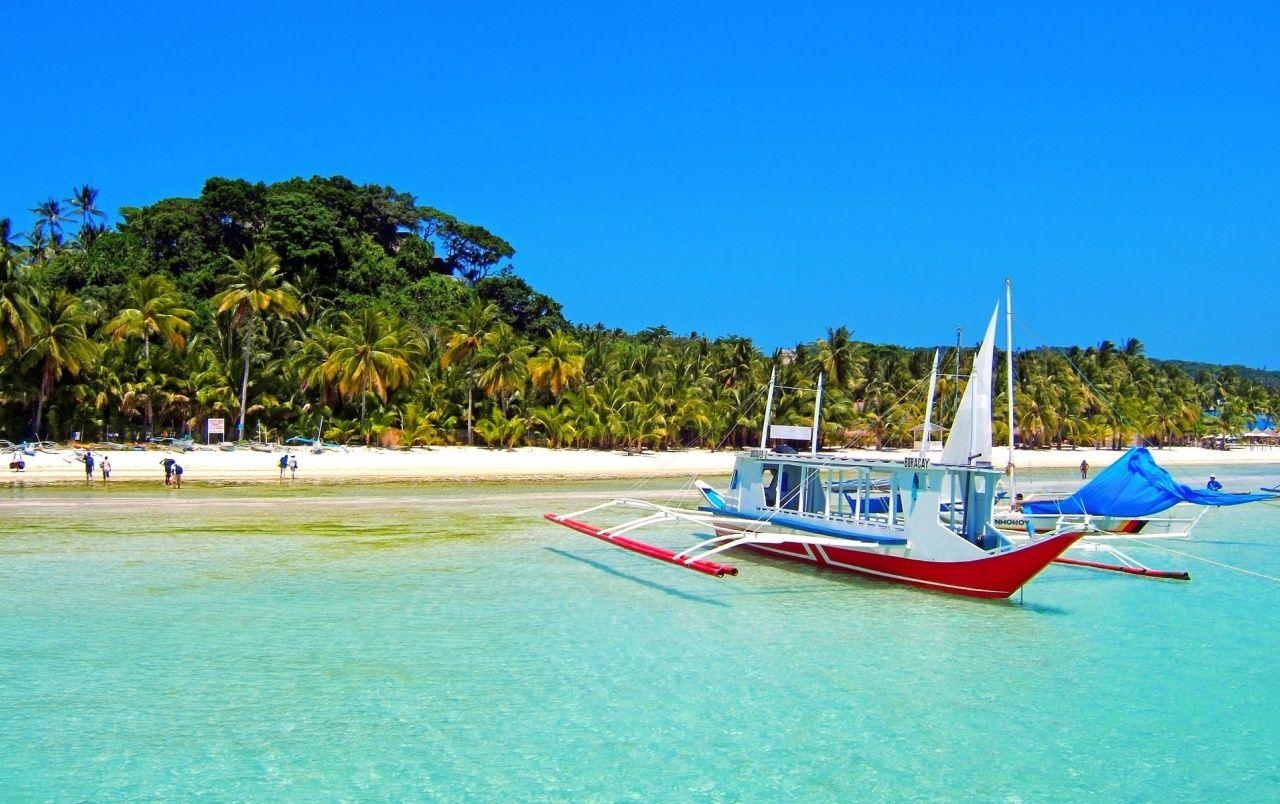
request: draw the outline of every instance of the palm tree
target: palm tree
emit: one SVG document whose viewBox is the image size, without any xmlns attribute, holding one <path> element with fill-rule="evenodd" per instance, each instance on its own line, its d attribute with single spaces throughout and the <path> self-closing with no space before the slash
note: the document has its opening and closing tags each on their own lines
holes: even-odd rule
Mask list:
<svg viewBox="0 0 1280 804">
<path fill-rule="evenodd" d="M 360 425 L 362 430 L 365 422 L 367 396 L 372 391 L 385 405 L 389 392 L 408 384 L 411 380 L 412 368 L 421 356 L 421 348 L 414 333 L 394 318 L 388 319 L 372 309 L 366 309 L 356 316 L 342 312 L 343 330 L 334 338 L 333 347 L 323 367 L 327 380 L 336 381 L 339 392 L 349 400 L 359 396 L 361 409 Z"/>
<path fill-rule="evenodd" d="M 97 207 L 97 198 L 99 191 L 85 184 L 73 190 L 72 197 L 67 200 L 74 212 L 80 216 L 81 222 L 78 238 L 82 244 L 87 245 L 95 238 L 105 230 L 105 213 Z"/>
<path fill-rule="evenodd" d="M 584 359 L 581 344 L 570 335 L 560 330 L 552 333 L 528 364 L 530 379 L 536 388 L 550 391 L 553 397 L 558 399 L 565 390 L 583 379 L 583 369 Z"/>
<path fill-rule="evenodd" d="M 531 412 L 530 423 L 536 425 L 546 437 L 549 445 L 553 448 L 559 448 L 574 441 L 578 434 L 575 424 L 576 417 L 571 407 L 562 404 L 534 408 Z"/>
<path fill-rule="evenodd" d="M 225 363 L 219 359 L 217 351 L 195 336 L 182 356 L 180 374 L 183 378 L 178 390 L 189 400 L 184 411 L 186 417 L 182 424 L 188 430 L 195 430 L 200 420 L 214 414 L 229 415 L 234 406 L 235 398 L 233 385 Z"/>
<path fill-rule="evenodd" d="M 183 333 L 191 332 L 191 324 L 188 320 L 194 313 L 182 306 L 182 301 L 172 283 L 164 274 L 153 274 L 147 277 L 129 279 L 127 302 L 132 307 L 126 307 L 102 327 L 102 333 L 116 344 L 126 338 L 142 338 L 142 388 L 150 388 L 149 380 L 156 375 L 151 360 L 151 335 L 158 335 L 180 352 L 186 346 L 187 340 Z M 140 400 L 142 404 L 143 432 L 150 437 L 155 416 L 154 396 L 150 393 L 143 393 Z"/>
<path fill-rule="evenodd" d="M 68 220 L 63 202 L 51 197 L 29 211 L 37 216 L 33 231 L 33 244 L 38 237 L 43 242 L 45 238 L 55 249 L 61 244 L 63 232 L 63 223 Z"/>
<path fill-rule="evenodd" d="M 191 330 L 190 318 L 194 315 L 193 311 L 181 306 L 182 300 L 172 282 L 162 273 L 129 279 L 126 300 L 133 306 L 122 309 L 104 326 L 104 333 L 116 342 L 128 337 L 139 337 L 143 342 L 144 361 L 150 363 L 149 344 L 152 334 L 166 340 L 180 352 L 185 346 L 184 334 Z"/>
<path fill-rule="evenodd" d="M 523 436 L 527 427 L 527 420 L 521 416 L 508 417 L 500 410 L 494 409 L 490 414 L 489 418 L 484 419 L 477 423 L 476 430 L 490 447 L 496 445 L 505 447 L 509 450 L 513 450 L 516 444 Z"/>
<path fill-rule="evenodd" d="M 689 444 L 703 442 L 711 426 L 711 408 L 706 390 L 702 385 L 694 382 L 686 384 L 668 384 L 659 398 L 664 404 L 663 414 L 668 424 L 668 437 L 672 446 L 685 446 Z M 686 442 L 684 435 L 691 436 Z"/>
<path fill-rule="evenodd" d="M 0 218 L 0 253 L 6 255 L 15 254 L 21 249 L 12 239 L 13 235 L 12 222 L 9 217 Z"/>
<path fill-rule="evenodd" d="M 414 402 L 410 402 L 403 405 L 398 412 L 401 435 L 401 444 L 410 446 L 421 445 L 425 446 L 438 443 L 440 438 L 438 424 L 440 416 L 439 411 L 429 410 Z"/>
<path fill-rule="evenodd" d="M 758 439 L 763 422 L 764 403 L 761 394 L 745 385 L 737 385 L 719 390 L 713 399 L 706 432 L 713 451 L 725 446 L 740 447 Z"/>
<path fill-rule="evenodd" d="M 10 220 L 0 218 L 0 358 L 7 353 L 11 343 L 19 349 L 24 349 L 28 345 L 33 324 L 33 312 L 30 301 L 30 291 L 22 275 L 16 249 L 9 240 Z"/>
<path fill-rule="evenodd" d="M 630 400 L 610 421 L 610 427 L 621 440 L 627 452 L 642 452 L 647 441 L 658 442 L 667 435 L 665 419 L 658 409 L 656 404 L 643 402 L 638 400 Z"/>
<path fill-rule="evenodd" d="M 498 396 L 503 413 L 507 412 L 510 397 L 523 388 L 529 373 L 529 357 L 532 347 L 527 343 L 505 322 L 501 322 L 485 336 L 481 349 L 476 356 L 476 362 L 479 370 L 476 378 L 479 384 L 489 396 Z"/>
<path fill-rule="evenodd" d="M 56 245 L 51 244 L 50 238 L 42 232 L 32 231 L 26 235 L 28 241 L 26 258 L 29 263 L 41 264 L 49 259 L 57 250 Z"/>
<path fill-rule="evenodd" d="M 44 405 L 55 383 L 66 373 L 77 375 L 98 357 L 99 346 L 88 338 L 86 330 L 94 318 L 77 297 L 60 289 L 49 293 L 37 295 L 34 307 L 34 326 L 29 346 L 23 358 L 39 366 L 40 378 L 33 434 L 37 439 L 40 435 Z"/>
<path fill-rule="evenodd" d="M 243 365 L 237 433 L 237 441 L 243 439 L 248 379 L 254 340 L 258 335 L 259 326 L 265 326 L 265 316 L 287 318 L 302 310 L 293 287 L 280 276 L 280 258 L 266 245 L 258 245 L 247 250 L 242 258 L 230 260 L 232 271 L 219 279 L 224 288 L 211 300 L 218 314 L 231 313 L 231 330 L 239 332 L 243 357 Z"/>
<path fill-rule="evenodd" d="M 441 368 L 448 368 L 454 365 L 465 364 L 467 380 L 467 445 L 474 445 L 473 425 L 474 421 L 474 355 L 479 351 L 486 335 L 499 319 L 499 309 L 491 303 L 486 304 L 477 299 L 461 311 L 448 328 L 444 338 L 445 350 L 441 357 Z"/>
<path fill-rule="evenodd" d="M 851 334 L 847 327 L 842 326 L 835 329 L 827 327 L 827 339 L 818 341 L 817 350 L 817 358 L 822 371 L 831 386 L 852 390 L 856 379 L 862 369 L 865 359 L 852 339 Z"/>
<path fill-rule="evenodd" d="M 733 337 L 716 342 L 718 354 L 716 378 L 725 388 L 740 384 L 756 385 L 755 370 L 758 354 L 749 338 Z"/>
</svg>

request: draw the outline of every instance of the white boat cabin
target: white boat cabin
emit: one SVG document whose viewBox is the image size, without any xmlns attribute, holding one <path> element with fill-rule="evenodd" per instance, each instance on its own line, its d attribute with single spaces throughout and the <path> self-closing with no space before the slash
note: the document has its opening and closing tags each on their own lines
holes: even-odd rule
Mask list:
<svg viewBox="0 0 1280 804">
<path fill-rule="evenodd" d="M 921 513 L 930 512 L 944 528 L 983 549 L 1008 543 L 988 525 L 1001 473 L 989 466 L 949 466 L 932 463 L 929 458 L 908 457 L 897 461 L 794 454 L 753 447 L 738 456 L 721 512 L 817 532 L 893 543 L 892 537 L 901 533 L 922 505 Z"/>
</svg>

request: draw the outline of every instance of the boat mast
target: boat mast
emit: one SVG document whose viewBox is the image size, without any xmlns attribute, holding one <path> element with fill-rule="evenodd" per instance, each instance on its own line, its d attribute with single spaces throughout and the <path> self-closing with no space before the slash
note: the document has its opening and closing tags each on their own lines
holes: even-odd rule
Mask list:
<svg viewBox="0 0 1280 804">
<path fill-rule="evenodd" d="M 957 325 L 957 335 L 955 356 L 955 366 L 953 404 L 957 411 L 959 407 L 960 393 L 960 388 L 963 378 L 961 366 L 962 338 L 962 327 Z"/>
<path fill-rule="evenodd" d="M 938 370 L 940 350 L 935 350 L 927 399 L 925 420 L 923 425 L 922 440 L 920 451 L 920 458 L 926 459 L 931 435 L 931 421 Z"/>
<path fill-rule="evenodd" d="M 823 375 L 821 372 L 818 377 L 813 426 L 811 437 L 811 456 L 816 457 L 817 451 L 820 421 L 820 416 L 823 388 Z"/>
<path fill-rule="evenodd" d="M 768 393 L 760 444 L 761 449 L 767 448 L 767 442 L 770 423 L 771 413 L 774 397 L 776 374 L 776 366 L 771 371 L 771 375 L 768 388 Z"/>
<path fill-rule="evenodd" d="M 1010 496 L 1013 500 L 1016 484 L 1014 473 L 1014 393 L 1013 370 L 1012 318 L 1011 299 L 1011 279 L 1006 278 L 1005 282 L 1006 298 L 1006 389 L 1008 400 L 1008 436 L 1009 450 L 1006 470 L 1010 478 Z"/>
<path fill-rule="evenodd" d="M 970 419 L 968 437 L 968 450 L 965 464 L 972 467 L 974 458 L 980 456 L 974 452 L 977 448 L 978 414 L 978 404 L 975 403 L 970 405 Z M 977 361 L 982 354 L 981 349 L 975 355 L 974 373 L 976 373 L 977 369 Z M 986 414 L 990 415 L 989 407 Z M 975 394 L 974 400 L 978 399 Z M 974 382 L 971 378 L 970 383 Z"/>
</svg>

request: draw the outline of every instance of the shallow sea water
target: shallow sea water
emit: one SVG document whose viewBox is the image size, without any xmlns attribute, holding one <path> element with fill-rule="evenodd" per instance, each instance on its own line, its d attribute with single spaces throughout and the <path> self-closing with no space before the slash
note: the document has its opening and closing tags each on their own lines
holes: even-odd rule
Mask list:
<svg viewBox="0 0 1280 804">
<path fill-rule="evenodd" d="M 3 490 L 0 501 L 0 800 L 313 799 L 838 801 L 886 799 L 1047 801 L 1274 800 L 1280 788 L 1280 702 L 1276 677 L 1280 583 L 1194 560 L 1199 557 L 1280 578 L 1280 507 L 1264 504 L 1208 512 L 1191 541 L 1128 550 L 1153 565 L 1189 569 L 1192 583 L 1160 582 L 1055 566 L 1030 583 L 1020 601 L 980 602 L 736 555 L 739 577 L 717 580 L 637 557 L 541 520 L 541 512 L 581 509 L 626 487 L 618 482 L 566 485 L 199 487 L 174 492 L 143 486 Z M 1256 469 L 1217 472 L 1243 490 L 1266 478 Z"/>
</svg>

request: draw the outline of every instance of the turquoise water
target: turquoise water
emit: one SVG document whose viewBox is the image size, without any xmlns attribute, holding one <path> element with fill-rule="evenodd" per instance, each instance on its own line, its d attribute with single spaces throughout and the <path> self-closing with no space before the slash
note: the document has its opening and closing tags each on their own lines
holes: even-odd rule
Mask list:
<svg viewBox="0 0 1280 804">
<path fill-rule="evenodd" d="M 738 578 L 718 580 L 652 562 L 542 521 L 541 511 L 582 509 L 621 484 L 559 486 L 188 488 L 176 493 L 150 487 L 15 489 L 0 497 L 0 800 L 213 799 L 817 800 L 1273 800 L 1280 785 L 1280 698 L 1276 691 L 1278 583 L 1140 546 L 1130 552 L 1156 565 L 1190 569 L 1195 580 L 1180 585 L 1053 566 L 1014 601 L 983 603 L 747 557 Z M 1280 578 L 1280 507 L 1259 505 L 1208 513 L 1193 541 L 1170 544 L 1181 552 Z M 1242 485 L 1258 479 L 1220 471 Z"/>
</svg>

